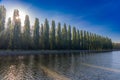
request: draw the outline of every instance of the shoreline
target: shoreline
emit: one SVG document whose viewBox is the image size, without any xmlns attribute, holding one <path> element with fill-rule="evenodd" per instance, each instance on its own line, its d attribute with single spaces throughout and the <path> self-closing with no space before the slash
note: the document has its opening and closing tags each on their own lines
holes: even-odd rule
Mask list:
<svg viewBox="0 0 120 80">
<path fill-rule="evenodd" d="M 0 56 L 4 55 L 2 56 L 13 55 L 33 55 L 46 54 L 57 54 L 55 53 L 59 54 L 63 54 L 66 53 L 64 54 L 70 53 L 74 53 L 72 52 L 77 53 L 83 53 L 81 52 L 86 53 L 91 53 L 89 52 L 96 53 L 100 52 L 98 53 L 103 52 L 110 52 L 115 50 L 13 50 L 15 51 L 9 50 L 0 50 Z"/>
</svg>

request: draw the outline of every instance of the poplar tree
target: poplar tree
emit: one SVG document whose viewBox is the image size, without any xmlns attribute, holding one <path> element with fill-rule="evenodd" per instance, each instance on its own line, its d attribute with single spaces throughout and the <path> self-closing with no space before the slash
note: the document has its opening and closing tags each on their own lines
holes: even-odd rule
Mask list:
<svg viewBox="0 0 120 80">
<path fill-rule="evenodd" d="M 47 19 L 45 19 L 43 31 L 44 39 L 44 43 L 45 49 L 49 49 L 49 23 Z"/>
<path fill-rule="evenodd" d="M 25 45 L 24 44 L 25 49 L 29 49 L 30 48 L 31 40 L 30 27 L 30 23 L 29 16 L 27 14 L 25 17 L 24 25 L 24 29 L 23 32 L 24 30 L 23 34 L 24 38 L 23 36 L 24 43 Z"/>
<path fill-rule="evenodd" d="M 83 36 L 83 30 L 80 30 L 80 49 L 83 50 L 83 39 L 84 41 Z"/>
<path fill-rule="evenodd" d="M 39 49 L 39 19 L 37 18 L 35 18 L 34 28 L 33 37 L 34 43 L 34 47 L 35 49 Z"/>
<path fill-rule="evenodd" d="M 67 49 L 67 31 L 66 24 L 64 24 L 64 27 L 62 29 L 62 47 L 63 49 Z"/>
<path fill-rule="evenodd" d="M 61 24 L 59 23 L 58 22 L 57 30 L 56 34 L 57 32 L 56 37 L 56 45 L 58 50 L 61 49 L 62 36 L 61 31 Z"/>
<path fill-rule="evenodd" d="M 43 24 L 41 24 L 40 33 L 40 48 L 43 49 L 45 48 L 44 44 L 44 40 L 43 29 Z"/>
<path fill-rule="evenodd" d="M 84 35 L 83 42 L 83 49 L 86 50 L 87 48 L 87 36 L 86 31 L 84 31 Z"/>
<path fill-rule="evenodd" d="M 6 8 L 2 5 L 0 5 L 0 32 L 2 32 L 5 28 L 5 24 L 6 12 Z"/>
<path fill-rule="evenodd" d="M 89 36 L 89 32 L 87 30 L 86 35 L 86 47 L 87 45 L 86 49 L 89 50 L 90 43 L 89 39 L 90 37 Z"/>
<path fill-rule="evenodd" d="M 21 47 L 21 21 L 19 17 L 19 11 L 16 9 L 15 8 L 13 15 L 13 27 L 14 25 L 13 34 L 13 45 L 14 49 L 20 49 Z"/>
<path fill-rule="evenodd" d="M 0 48 L 5 49 L 6 47 L 5 42 L 6 44 L 5 39 L 5 24 L 6 12 L 6 8 L 2 5 L 0 5 Z"/>
<path fill-rule="evenodd" d="M 71 28 L 70 24 L 68 28 L 67 39 L 67 48 L 70 49 L 71 49 L 71 45 L 72 47 L 71 42 Z"/>
<path fill-rule="evenodd" d="M 89 38 L 89 50 L 92 50 L 92 33 L 90 31 Z"/>
<path fill-rule="evenodd" d="M 53 19 L 50 32 L 50 49 L 55 49 L 55 44 L 56 46 L 55 41 L 55 21 Z"/>
<path fill-rule="evenodd" d="M 8 18 L 7 26 L 8 38 L 8 49 L 13 49 L 13 28 L 11 18 Z"/>
<path fill-rule="evenodd" d="M 75 49 L 76 47 L 76 29 L 77 28 L 73 27 L 72 32 L 72 49 Z"/>
<path fill-rule="evenodd" d="M 76 37 L 76 41 L 77 45 L 76 43 L 76 49 L 78 49 L 79 51 L 80 47 L 80 34 L 79 30 L 77 30 Z"/>
</svg>

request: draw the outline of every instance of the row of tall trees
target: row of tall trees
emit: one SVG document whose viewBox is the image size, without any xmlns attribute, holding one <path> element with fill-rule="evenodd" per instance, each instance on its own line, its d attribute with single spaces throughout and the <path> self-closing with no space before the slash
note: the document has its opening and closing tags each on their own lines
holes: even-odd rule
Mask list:
<svg viewBox="0 0 120 80">
<path fill-rule="evenodd" d="M 5 22 L 6 10 L 4 6 L 0 6 L 0 49 L 20 49 L 27 50 L 31 49 L 48 50 L 71 50 L 69 49 L 76 50 L 103 50 L 112 49 L 112 43 L 111 39 L 95 34 L 91 33 L 87 31 L 76 29 L 76 27 L 72 27 L 69 25 L 68 27 L 65 23 L 62 27 L 61 23 L 56 24 L 54 20 L 53 19 L 51 25 L 50 25 L 48 20 L 46 19 L 45 18 L 44 24 L 40 24 L 38 18 L 36 18 L 33 26 L 33 29 L 31 29 L 29 17 L 27 14 L 25 17 L 23 32 L 21 29 L 21 21 L 19 17 L 19 12 L 16 8 L 14 11 L 13 15 L 13 19 L 9 18 L 7 24 L 7 28 L 5 28 Z"/>
</svg>

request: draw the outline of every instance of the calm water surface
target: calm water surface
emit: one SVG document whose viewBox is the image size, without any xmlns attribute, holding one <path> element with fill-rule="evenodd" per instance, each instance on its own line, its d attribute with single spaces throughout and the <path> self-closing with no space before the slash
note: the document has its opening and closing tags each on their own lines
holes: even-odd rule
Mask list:
<svg viewBox="0 0 120 80">
<path fill-rule="evenodd" d="M 50 54 L 39 55 L 15 56 L 0 56 L 0 80 L 56 80 L 56 79 L 46 73 L 45 70 L 41 69 L 41 66 L 43 66 L 50 70 L 51 71 L 70 79 L 71 80 L 120 80 L 120 51 L 113 51 L 113 52 L 95 53 L 74 53 Z M 58 78 L 57 80 L 59 80 Z"/>
</svg>

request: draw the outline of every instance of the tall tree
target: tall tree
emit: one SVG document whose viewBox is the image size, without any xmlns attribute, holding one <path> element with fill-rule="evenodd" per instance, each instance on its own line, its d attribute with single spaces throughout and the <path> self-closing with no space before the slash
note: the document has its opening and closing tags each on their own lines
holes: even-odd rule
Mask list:
<svg viewBox="0 0 120 80">
<path fill-rule="evenodd" d="M 84 38 L 83 43 L 83 49 L 86 50 L 87 48 L 87 34 L 85 30 L 84 32 L 84 36 L 83 40 Z"/>
<path fill-rule="evenodd" d="M 76 29 L 77 28 L 73 27 L 72 32 L 72 49 L 75 49 L 76 47 Z"/>
<path fill-rule="evenodd" d="M 8 37 L 8 49 L 13 49 L 13 28 L 11 18 L 9 18 L 7 23 L 7 27 Z"/>
<path fill-rule="evenodd" d="M 62 36 L 61 31 L 61 25 L 62 24 L 58 23 L 57 31 L 56 38 L 56 45 L 58 50 L 61 49 Z"/>
<path fill-rule="evenodd" d="M 13 34 L 13 45 L 14 49 L 20 49 L 21 45 L 21 21 L 19 17 L 19 12 L 16 8 L 14 11 L 13 18 L 13 27 L 14 25 Z"/>
<path fill-rule="evenodd" d="M 5 40 L 6 36 L 5 38 L 6 33 L 4 29 L 5 28 L 5 24 L 6 12 L 6 8 L 2 5 L 0 5 L 0 47 L 1 49 L 5 49 L 6 48 L 6 44 Z"/>
<path fill-rule="evenodd" d="M 44 41 L 45 49 L 49 49 L 49 23 L 47 19 L 45 19 L 44 26 L 44 30 L 43 28 L 44 34 L 43 32 L 44 37 Z"/>
<path fill-rule="evenodd" d="M 83 50 L 83 39 L 84 41 L 83 36 L 83 30 L 80 30 L 80 49 Z"/>
<path fill-rule="evenodd" d="M 40 48 L 43 49 L 45 48 L 44 44 L 44 40 L 43 29 L 43 24 L 41 24 L 40 33 Z"/>
<path fill-rule="evenodd" d="M 76 37 L 76 41 L 77 45 L 76 43 L 76 49 L 78 49 L 79 51 L 80 47 L 80 34 L 79 30 L 77 30 Z"/>
<path fill-rule="evenodd" d="M 89 38 L 89 50 L 92 50 L 92 33 L 90 31 Z"/>
<path fill-rule="evenodd" d="M 2 5 L 0 5 L 0 32 L 2 32 L 3 31 L 5 27 L 5 23 L 6 13 L 6 8 Z"/>
<path fill-rule="evenodd" d="M 70 24 L 68 28 L 67 39 L 67 48 L 70 49 L 71 49 L 71 27 Z"/>
<path fill-rule="evenodd" d="M 24 43 L 25 50 L 26 49 L 30 48 L 31 39 L 30 28 L 30 23 L 29 16 L 27 14 L 25 17 L 24 25 L 24 29 L 23 32 L 24 30 L 23 34 L 24 38 L 23 37 Z"/>
<path fill-rule="evenodd" d="M 34 45 L 35 49 L 39 49 L 39 19 L 37 18 L 35 19 L 34 28 L 33 38 L 34 40 Z"/>
<path fill-rule="evenodd" d="M 53 19 L 50 32 L 50 49 L 55 49 L 55 44 L 56 46 L 55 41 L 55 21 Z"/>
<path fill-rule="evenodd" d="M 87 30 L 86 35 L 86 47 L 87 45 L 86 49 L 89 50 L 90 45 L 89 36 L 89 32 Z"/>
<path fill-rule="evenodd" d="M 63 49 L 67 49 L 67 28 L 65 23 L 64 26 L 62 29 L 62 47 Z"/>
</svg>

